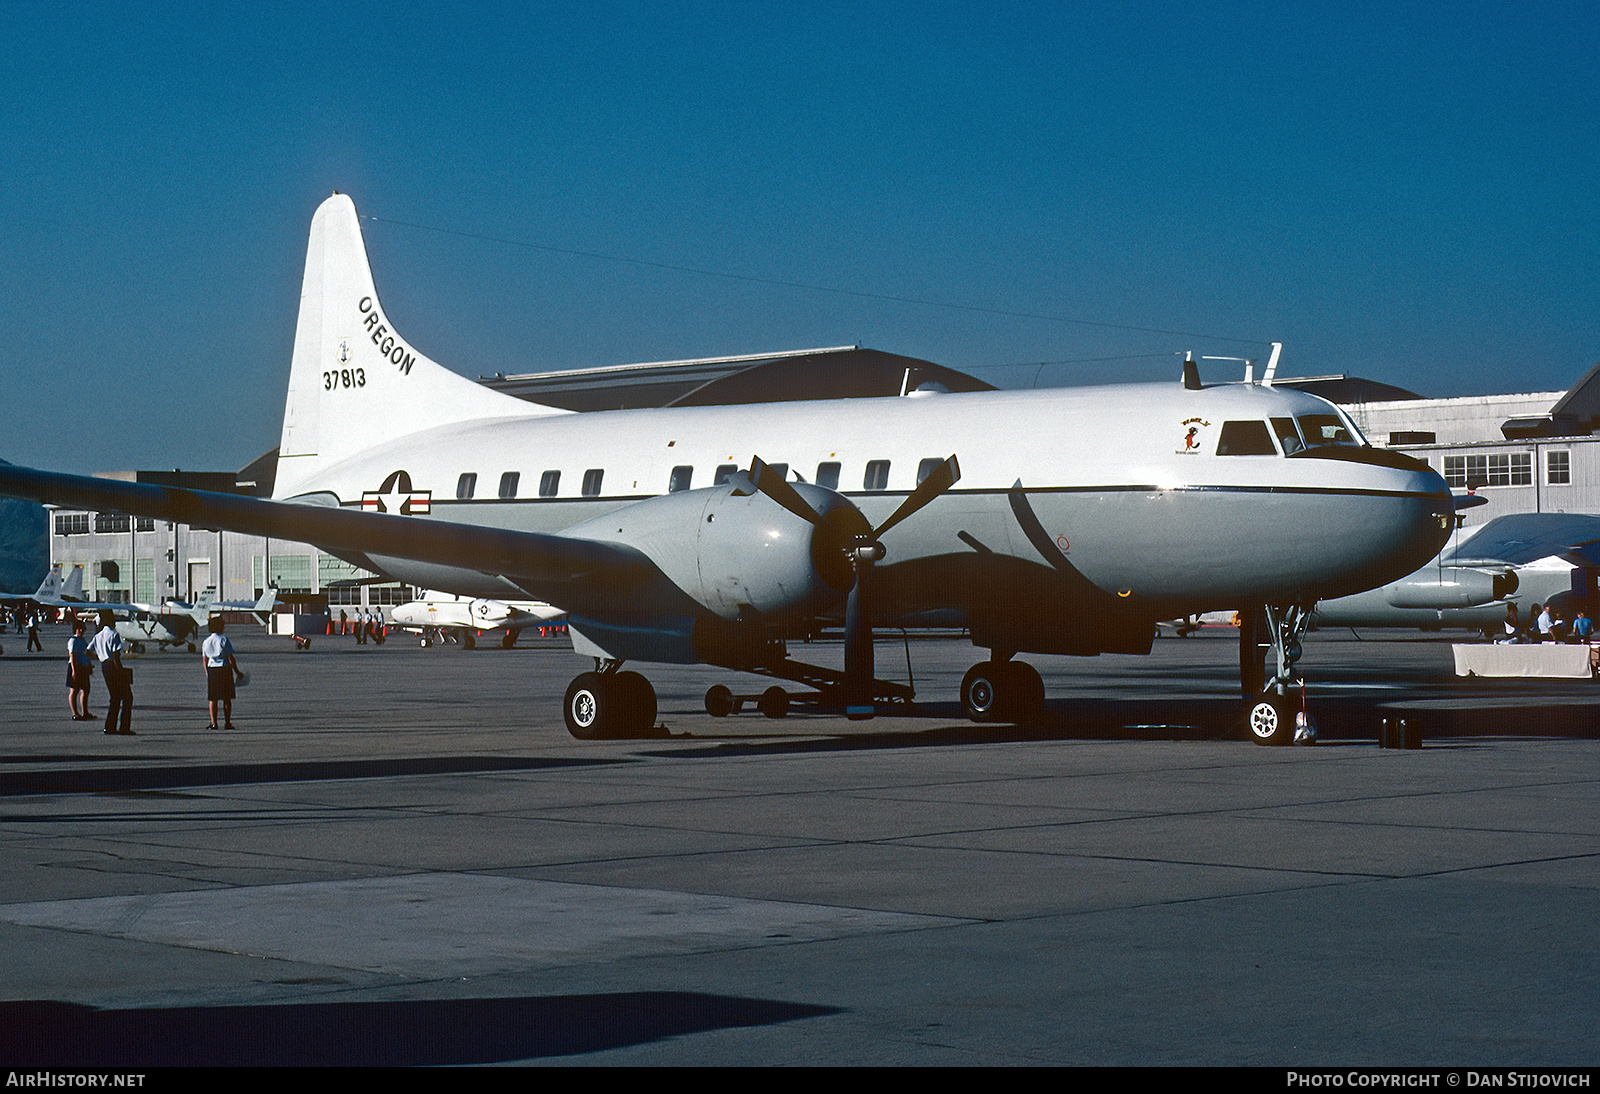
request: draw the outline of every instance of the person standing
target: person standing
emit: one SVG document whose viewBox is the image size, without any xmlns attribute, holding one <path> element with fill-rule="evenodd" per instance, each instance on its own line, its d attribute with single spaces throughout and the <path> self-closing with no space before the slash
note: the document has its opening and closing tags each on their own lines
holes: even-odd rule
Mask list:
<svg viewBox="0 0 1600 1094">
<path fill-rule="evenodd" d="M 39 651 L 43 653 L 43 647 L 39 632 L 40 620 L 40 613 L 38 609 L 34 609 L 28 615 L 28 639 L 27 652 Z"/>
<path fill-rule="evenodd" d="M 1503 633 L 1501 637 L 1495 640 L 1497 644 L 1516 644 L 1521 641 L 1522 633 L 1516 603 L 1508 603 L 1506 616 L 1503 625 Z"/>
<path fill-rule="evenodd" d="M 89 695 L 92 677 L 88 643 L 85 639 L 86 624 L 80 619 L 73 622 L 73 633 L 67 644 L 67 659 L 68 667 L 67 682 L 69 703 L 73 721 L 88 721 L 94 717 L 89 710 Z"/>
<path fill-rule="evenodd" d="M 210 723 L 207 728 L 213 730 L 218 728 L 218 703 L 222 705 L 225 729 L 232 730 L 231 707 L 235 692 L 235 680 L 242 676 L 231 643 L 224 634 L 224 619 L 220 616 L 212 616 L 208 625 L 210 632 L 202 644 L 201 654 L 207 680 Z"/>
<path fill-rule="evenodd" d="M 131 715 L 133 704 L 133 695 L 131 687 L 131 671 L 123 666 L 122 659 L 124 644 L 115 629 L 115 614 L 110 610 L 102 610 L 99 617 L 101 628 L 91 644 L 91 653 L 101 662 L 102 675 L 108 690 L 108 711 L 105 722 L 105 734 L 135 735 L 131 728 Z"/>
</svg>

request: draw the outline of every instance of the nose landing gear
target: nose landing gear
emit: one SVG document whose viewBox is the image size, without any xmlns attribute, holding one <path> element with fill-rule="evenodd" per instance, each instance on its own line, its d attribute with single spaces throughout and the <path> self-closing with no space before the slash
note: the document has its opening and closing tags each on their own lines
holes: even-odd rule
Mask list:
<svg viewBox="0 0 1600 1094">
<path fill-rule="evenodd" d="M 1301 643 L 1310 622 L 1311 609 L 1299 604 L 1257 606 L 1240 611 L 1240 676 L 1245 699 L 1243 719 L 1247 735 L 1261 745 L 1281 745 L 1293 742 L 1303 729 L 1306 738 L 1315 740 L 1308 717 L 1301 726 L 1303 706 L 1294 693 L 1303 689 L 1303 679 L 1296 668 L 1303 652 Z"/>
</svg>

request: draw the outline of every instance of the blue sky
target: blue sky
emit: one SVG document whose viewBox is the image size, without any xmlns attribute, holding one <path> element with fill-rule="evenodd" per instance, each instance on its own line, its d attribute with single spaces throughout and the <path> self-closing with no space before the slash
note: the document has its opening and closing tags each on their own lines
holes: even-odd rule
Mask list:
<svg viewBox="0 0 1600 1094">
<path fill-rule="evenodd" d="M 336 188 L 357 202 L 385 309 L 413 345 L 467 376 L 857 343 L 963 368 L 1008 387 L 1177 378 L 1176 351 L 1255 356 L 1284 341 L 1284 374 L 1356 373 L 1435 395 L 1565 388 L 1600 357 L 1600 9 L 1585 3 L 1117 3 L 382 5 L 271 5 L 245 14 L 217 5 L 0 5 L 7 29 L 0 47 L 0 383 L 11 415 L 0 458 L 62 470 L 238 467 L 276 444 L 310 214 Z"/>
</svg>

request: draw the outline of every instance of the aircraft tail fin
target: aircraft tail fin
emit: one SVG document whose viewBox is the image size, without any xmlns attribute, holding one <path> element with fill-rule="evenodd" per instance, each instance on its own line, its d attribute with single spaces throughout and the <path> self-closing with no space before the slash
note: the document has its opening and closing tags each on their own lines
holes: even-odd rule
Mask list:
<svg viewBox="0 0 1600 1094">
<path fill-rule="evenodd" d="M 50 569 L 34 594 L 34 598 L 41 602 L 46 602 L 60 598 L 63 587 L 62 583 L 60 565 L 58 564 Z"/>
<path fill-rule="evenodd" d="M 269 584 L 264 590 L 262 596 L 250 610 L 252 616 L 258 624 L 264 628 L 270 628 L 270 616 L 277 602 L 277 589 Z"/>
<path fill-rule="evenodd" d="M 197 597 L 191 612 L 196 618 L 203 621 L 208 619 L 215 599 L 215 588 L 207 585 Z"/>
<path fill-rule="evenodd" d="M 76 565 L 61 586 L 59 592 L 59 598 L 67 600 L 83 600 L 84 571 L 82 565 Z"/>
<path fill-rule="evenodd" d="M 280 447 L 274 497 L 285 498 L 318 490 L 318 475 L 332 465 L 367 448 L 427 429 L 469 420 L 561 414 L 568 411 L 533 404 L 487 388 L 441 367 L 399 336 L 379 304 L 355 207 L 349 197 L 336 193 L 319 206 L 311 226 Z"/>
</svg>

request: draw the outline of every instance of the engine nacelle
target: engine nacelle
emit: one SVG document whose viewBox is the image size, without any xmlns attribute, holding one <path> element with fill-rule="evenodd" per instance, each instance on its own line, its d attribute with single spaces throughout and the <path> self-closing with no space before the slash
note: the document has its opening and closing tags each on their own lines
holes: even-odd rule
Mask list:
<svg viewBox="0 0 1600 1094">
<path fill-rule="evenodd" d="M 734 490 L 748 487 L 742 479 L 727 485 L 658 496 L 613 511 L 564 531 L 563 536 L 629 545 L 644 553 L 674 585 L 710 612 L 725 619 L 794 618 L 838 605 L 853 579 L 847 559 L 809 524 L 758 492 L 739 497 Z M 838 493 L 807 484 L 790 484 L 819 512 L 836 521 L 860 520 L 858 511 Z"/>
<path fill-rule="evenodd" d="M 1496 571 L 1465 567 L 1429 567 L 1403 580 L 1392 583 L 1384 589 L 1384 597 L 1393 607 L 1413 609 L 1455 609 L 1490 604 L 1514 593 L 1518 585 L 1516 574 L 1512 570 Z"/>
</svg>

